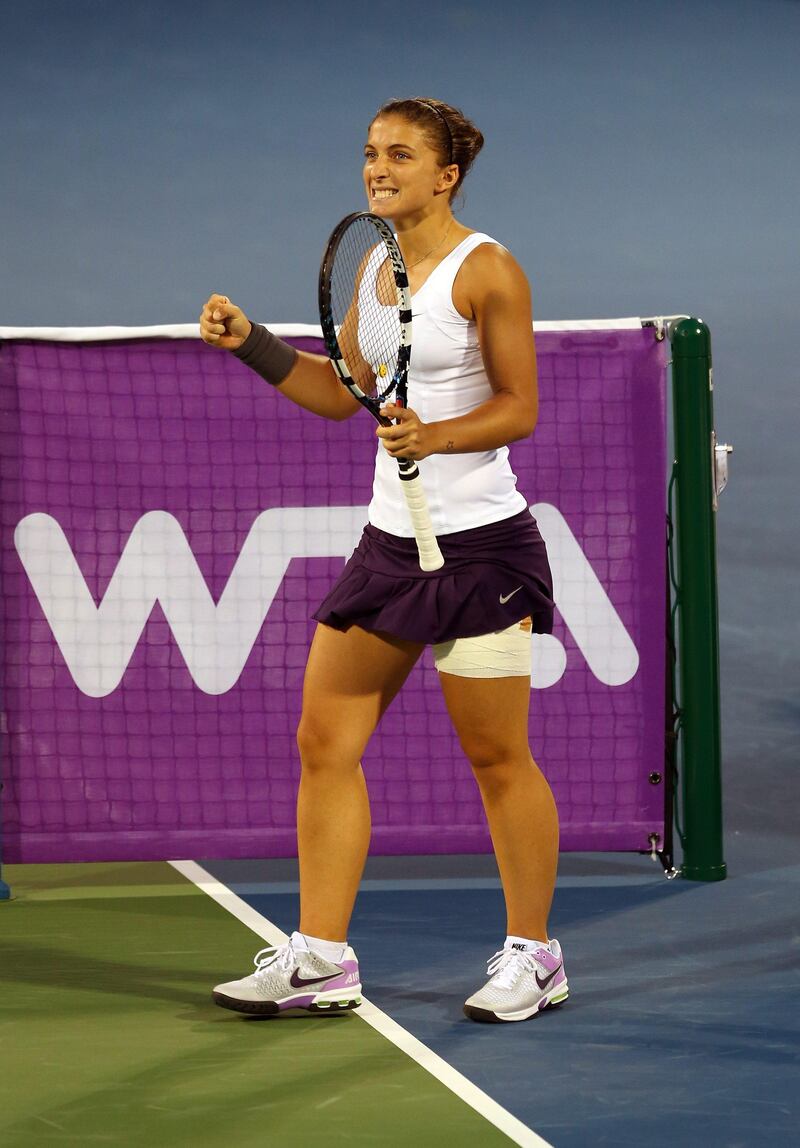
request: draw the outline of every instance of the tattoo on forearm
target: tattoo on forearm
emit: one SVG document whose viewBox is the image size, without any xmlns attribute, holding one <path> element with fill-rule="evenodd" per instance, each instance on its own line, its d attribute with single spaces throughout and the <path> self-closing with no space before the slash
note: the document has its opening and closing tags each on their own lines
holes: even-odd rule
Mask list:
<svg viewBox="0 0 800 1148">
<path fill-rule="evenodd" d="M 454 449 L 455 445 L 453 440 L 448 440 L 445 450 L 450 451 Z"/>
</svg>

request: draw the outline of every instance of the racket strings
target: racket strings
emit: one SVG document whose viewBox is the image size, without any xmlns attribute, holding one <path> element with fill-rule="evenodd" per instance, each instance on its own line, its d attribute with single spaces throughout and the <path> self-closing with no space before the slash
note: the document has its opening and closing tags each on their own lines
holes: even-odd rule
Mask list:
<svg viewBox="0 0 800 1148">
<path fill-rule="evenodd" d="M 331 274 L 330 289 L 332 318 L 337 329 L 340 350 L 354 380 L 363 393 L 371 397 L 381 399 L 393 390 L 397 381 L 401 328 L 394 276 L 386 247 L 369 221 L 358 221 L 347 229 L 338 246 Z"/>
</svg>

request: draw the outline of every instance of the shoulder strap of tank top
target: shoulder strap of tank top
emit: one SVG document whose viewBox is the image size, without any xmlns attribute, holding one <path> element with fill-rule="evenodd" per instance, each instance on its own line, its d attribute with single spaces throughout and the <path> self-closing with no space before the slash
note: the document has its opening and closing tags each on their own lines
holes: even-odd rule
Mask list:
<svg viewBox="0 0 800 1148">
<path fill-rule="evenodd" d="M 475 232 L 468 236 L 442 260 L 425 282 L 420 290 L 427 288 L 438 295 L 445 307 L 458 316 L 452 302 L 452 290 L 456 276 L 467 256 L 477 247 L 485 243 L 498 244 L 497 240 L 484 233 Z"/>
<path fill-rule="evenodd" d="M 485 243 L 498 243 L 495 239 L 485 233 L 475 232 L 468 236 L 444 258 L 439 266 L 434 270 L 443 272 L 443 276 L 449 279 L 451 286 L 459 269 L 468 255 L 477 247 Z"/>
</svg>

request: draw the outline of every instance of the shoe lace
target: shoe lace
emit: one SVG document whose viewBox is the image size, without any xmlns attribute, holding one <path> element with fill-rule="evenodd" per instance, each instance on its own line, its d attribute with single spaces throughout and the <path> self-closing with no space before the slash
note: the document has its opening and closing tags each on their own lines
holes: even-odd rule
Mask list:
<svg viewBox="0 0 800 1148">
<path fill-rule="evenodd" d="M 487 965 L 487 973 L 493 979 L 496 986 L 502 988 L 511 988 L 525 971 L 533 972 L 540 967 L 532 953 L 509 949 L 504 949 L 495 953 Z"/>
<path fill-rule="evenodd" d="M 273 967 L 282 972 L 288 972 L 296 962 L 296 957 L 291 940 L 280 946 L 269 946 L 259 951 L 254 958 L 254 964 L 256 968 L 256 976 L 264 974 Z"/>
</svg>

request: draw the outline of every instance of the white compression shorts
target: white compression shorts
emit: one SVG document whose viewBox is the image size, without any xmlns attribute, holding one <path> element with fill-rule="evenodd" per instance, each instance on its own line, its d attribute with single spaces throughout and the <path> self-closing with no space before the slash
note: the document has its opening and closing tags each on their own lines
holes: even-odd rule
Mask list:
<svg viewBox="0 0 800 1148">
<path fill-rule="evenodd" d="M 489 678 L 531 675 L 531 642 L 532 620 L 529 616 L 503 630 L 475 637 L 461 638 L 433 645 L 434 660 L 437 671 L 470 678 Z"/>
</svg>

